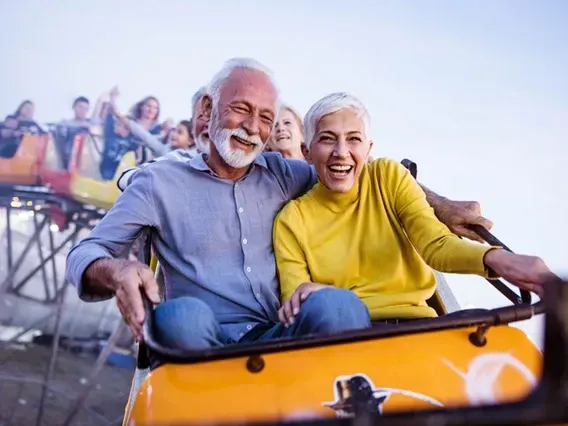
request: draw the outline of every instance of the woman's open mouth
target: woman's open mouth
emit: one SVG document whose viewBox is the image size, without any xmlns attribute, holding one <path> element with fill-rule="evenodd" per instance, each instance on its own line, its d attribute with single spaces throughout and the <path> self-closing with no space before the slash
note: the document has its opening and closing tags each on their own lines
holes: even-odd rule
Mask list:
<svg viewBox="0 0 568 426">
<path fill-rule="evenodd" d="M 330 172 L 331 176 L 337 179 L 342 179 L 349 175 L 354 168 L 354 166 L 350 165 L 329 165 L 328 168 L 329 173 Z"/>
</svg>

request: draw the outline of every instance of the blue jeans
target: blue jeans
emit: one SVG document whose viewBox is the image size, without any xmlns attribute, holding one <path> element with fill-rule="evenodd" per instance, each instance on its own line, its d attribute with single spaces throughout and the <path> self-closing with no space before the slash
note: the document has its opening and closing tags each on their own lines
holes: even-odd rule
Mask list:
<svg viewBox="0 0 568 426">
<path fill-rule="evenodd" d="M 367 328 L 371 326 L 368 310 L 362 301 L 352 291 L 335 288 L 326 288 L 311 294 L 303 303 L 293 325 L 287 328 L 279 323 L 269 326 L 261 333 L 255 332 L 255 328 L 241 339 L 241 342 L 250 342 L 288 337 L 297 337 L 315 334 L 330 334 L 350 330 Z M 154 312 L 154 320 L 156 339 L 163 345 L 167 347 L 185 350 L 200 350 L 223 346 L 229 343 L 230 339 L 223 332 L 210 307 L 200 300 L 192 297 L 182 297 L 169 300 L 157 306 Z"/>
</svg>

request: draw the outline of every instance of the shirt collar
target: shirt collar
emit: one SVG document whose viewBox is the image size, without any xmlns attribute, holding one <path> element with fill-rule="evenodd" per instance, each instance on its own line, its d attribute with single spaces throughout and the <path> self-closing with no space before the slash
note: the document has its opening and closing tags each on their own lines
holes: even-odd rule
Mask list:
<svg viewBox="0 0 568 426">
<path fill-rule="evenodd" d="M 204 153 L 200 153 L 191 159 L 189 161 L 190 166 L 196 170 L 212 172 L 208 165 L 205 163 Z M 264 154 L 259 154 L 256 158 L 253 163 L 253 165 L 257 165 L 267 169 L 268 167 Z"/>
</svg>

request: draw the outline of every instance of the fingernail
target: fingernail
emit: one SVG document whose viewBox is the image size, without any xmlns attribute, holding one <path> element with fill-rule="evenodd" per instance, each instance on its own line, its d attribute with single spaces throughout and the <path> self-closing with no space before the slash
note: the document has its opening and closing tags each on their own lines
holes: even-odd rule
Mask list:
<svg viewBox="0 0 568 426">
<path fill-rule="evenodd" d="M 295 316 L 296 315 L 299 313 L 299 309 L 298 308 L 294 308 L 293 312 Z"/>
<path fill-rule="evenodd" d="M 295 318 L 291 318 L 289 321 L 289 324 L 292 325 L 293 325 L 295 320 L 293 319 Z"/>
</svg>

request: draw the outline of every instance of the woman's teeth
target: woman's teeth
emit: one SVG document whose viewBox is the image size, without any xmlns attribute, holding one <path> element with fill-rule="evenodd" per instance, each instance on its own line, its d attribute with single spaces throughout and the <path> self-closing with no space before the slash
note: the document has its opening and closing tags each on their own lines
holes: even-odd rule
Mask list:
<svg viewBox="0 0 568 426">
<path fill-rule="evenodd" d="M 329 168 L 332 172 L 341 173 L 348 173 L 354 167 L 345 165 L 343 166 L 335 165 L 331 165 L 333 166 L 329 166 Z"/>
</svg>

